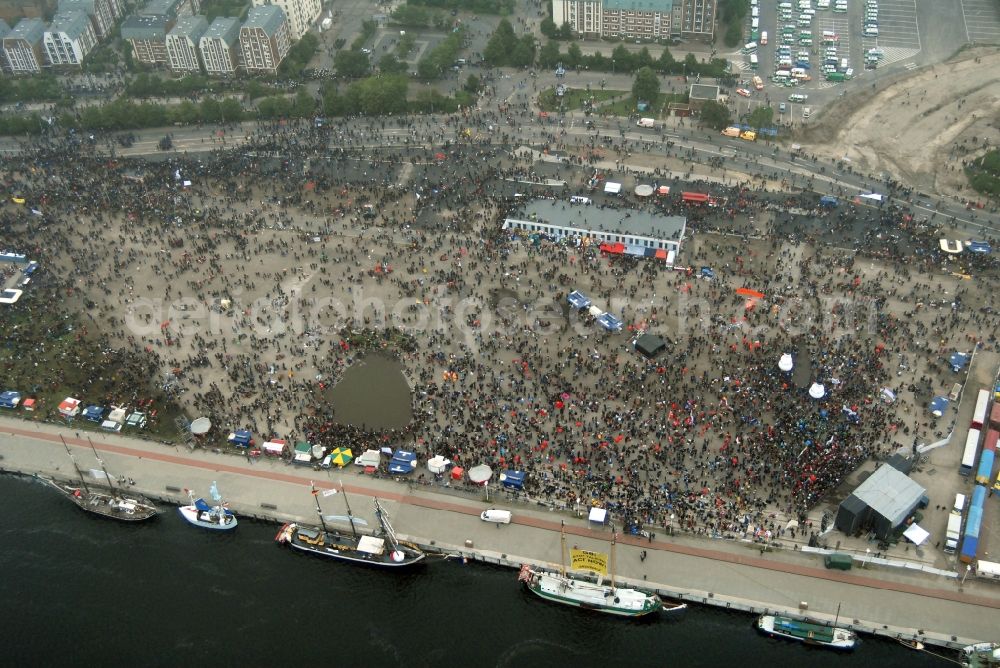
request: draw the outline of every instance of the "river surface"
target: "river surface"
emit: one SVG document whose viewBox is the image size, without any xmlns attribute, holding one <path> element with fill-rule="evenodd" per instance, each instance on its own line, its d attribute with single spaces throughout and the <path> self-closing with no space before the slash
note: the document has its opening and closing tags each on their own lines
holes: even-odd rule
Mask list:
<svg viewBox="0 0 1000 668">
<path fill-rule="evenodd" d="M 335 422 L 375 430 L 402 429 L 412 420 L 411 392 L 403 374 L 403 367 L 398 361 L 381 355 L 369 355 L 356 362 L 346 370 L 341 378 L 328 394 L 328 398 L 334 409 Z"/>
<path fill-rule="evenodd" d="M 186 525 L 173 508 L 146 525 L 125 525 L 87 515 L 48 488 L 30 479 L 1 475 L 0 569 L 0 617 L 3 621 L 5 666 L 292 666 L 407 667 L 492 666 L 526 668 L 768 666 L 916 668 L 949 664 L 891 642 L 868 637 L 857 651 L 847 655 L 757 636 L 750 615 L 696 606 L 679 617 L 635 622 L 588 613 L 538 600 L 516 584 L 516 571 L 435 559 L 411 574 L 385 573 L 301 555 L 272 542 L 278 526 L 245 521 L 231 534 L 221 535 Z"/>
</svg>

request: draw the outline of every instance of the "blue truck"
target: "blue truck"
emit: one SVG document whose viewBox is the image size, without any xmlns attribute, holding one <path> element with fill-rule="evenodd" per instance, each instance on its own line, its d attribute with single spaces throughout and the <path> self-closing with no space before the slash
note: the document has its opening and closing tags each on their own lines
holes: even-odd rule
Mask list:
<svg viewBox="0 0 1000 668">
<path fill-rule="evenodd" d="M 821 207 L 830 208 L 834 208 L 838 206 L 839 202 L 837 198 L 829 195 L 821 196 L 819 203 Z"/>
</svg>

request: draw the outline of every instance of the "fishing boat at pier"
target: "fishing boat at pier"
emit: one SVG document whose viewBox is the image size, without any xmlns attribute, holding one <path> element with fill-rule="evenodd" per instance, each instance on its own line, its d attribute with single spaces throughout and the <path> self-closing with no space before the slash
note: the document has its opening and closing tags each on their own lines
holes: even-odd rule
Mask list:
<svg viewBox="0 0 1000 668">
<path fill-rule="evenodd" d="M 412 566 L 424 560 L 427 555 L 416 545 L 398 539 L 389 521 L 388 515 L 377 498 L 374 499 L 375 513 L 379 526 L 374 536 L 358 532 L 357 526 L 367 524 L 364 520 L 354 517 L 341 482 L 341 488 L 348 514 L 344 516 L 328 516 L 323 514 L 319 501 L 319 491 L 312 485 L 312 490 L 321 527 L 317 528 L 304 527 L 294 523 L 287 523 L 279 531 L 275 538 L 276 542 L 288 545 L 297 550 L 314 555 L 350 562 L 385 568 L 403 568 Z M 345 532 L 327 527 L 327 521 L 344 521 L 350 524 L 350 532 Z M 321 495 L 326 496 L 337 494 L 339 490 L 326 490 Z"/>
<path fill-rule="evenodd" d="M 124 522 L 142 522 L 153 518 L 160 512 L 150 501 L 140 494 L 127 493 L 116 486 L 107 471 L 103 461 L 98 454 L 91 441 L 91 447 L 101 466 L 101 471 L 92 471 L 96 475 L 100 475 L 107 484 L 107 489 L 92 484 L 88 484 L 65 440 L 60 437 L 80 480 L 79 485 L 41 476 L 39 478 L 60 492 L 81 509 L 89 513 Z"/>
<path fill-rule="evenodd" d="M 616 540 L 612 537 L 611 550 L 610 583 L 604 584 L 604 576 L 609 574 L 607 554 L 573 549 L 571 556 L 572 570 L 586 570 L 594 575 L 568 574 L 565 565 L 565 532 L 561 530 L 561 558 L 560 570 L 556 572 L 533 568 L 529 565 L 522 565 L 518 579 L 534 594 L 548 601 L 623 617 L 640 617 L 661 611 L 680 612 L 688 607 L 683 602 L 665 602 L 656 593 L 636 588 L 617 587 L 614 578 L 614 560 Z"/>
<path fill-rule="evenodd" d="M 833 625 L 829 626 L 778 615 L 763 614 L 758 618 L 757 627 L 760 632 L 772 637 L 780 637 L 813 645 L 828 647 L 841 650 L 850 650 L 855 648 L 859 641 L 857 634 L 851 630 Z"/>
<path fill-rule="evenodd" d="M 211 505 L 202 498 L 195 499 L 193 491 L 189 489 L 186 490 L 191 501 L 190 505 L 182 506 L 178 509 L 183 518 L 192 525 L 211 530 L 221 530 L 225 531 L 235 529 L 238 523 L 237 518 L 222 500 L 215 481 L 213 481 L 210 490 L 210 494 L 216 505 Z"/>
<path fill-rule="evenodd" d="M 961 651 L 960 657 L 962 666 L 969 668 L 1000 668 L 1000 643 L 983 642 L 966 646 Z"/>
</svg>

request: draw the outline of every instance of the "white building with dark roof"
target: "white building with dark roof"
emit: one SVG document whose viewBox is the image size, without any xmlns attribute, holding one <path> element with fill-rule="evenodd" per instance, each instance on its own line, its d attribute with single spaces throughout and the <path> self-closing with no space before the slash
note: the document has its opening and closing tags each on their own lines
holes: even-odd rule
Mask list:
<svg viewBox="0 0 1000 668">
<path fill-rule="evenodd" d="M 120 0 L 60 0 L 58 7 L 60 13 L 69 11 L 78 10 L 84 11 L 88 16 L 94 29 L 95 34 L 98 41 L 105 39 L 114 29 L 117 22 L 123 14 L 123 6 Z"/>
<path fill-rule="evenodd" d="M 232 75 L 236 70 L 239 63 L 239 46 L 240 24 L 238 19 L 229 17 L 217 17 L 201 37 L 199 41 L 199 49 L 206 72 L 210 75 Z"/>
<path fill-rule="evenodd" d="M 243 59 L 243 66 L 249 73 L 262 72 L 274 74 L 291 47 L 287 21 L 283 11 L 277 4 L 251 8 L 246 20 L 240 29 L 240 43 Z"/>
<path fill-rule="evenodd" d="M 202 16 L 187 16 L 179 19 L 174 27 L 166 36 L 166 43 L 167 63 L 170 70 L 176 72 L 200 72 L 199 45 L 201 38 L 208 28 L 208 21 Z"/>
<path fill-rule="evenodd" d="M 85 11 L 77 9 L 57 14 L 50 25 L 45 31 L 43 37 L 43 44 L 49 64 L 53 66 L 81 66 L 84 58 L 97 45 L 97 39 L 91 20 Z"/>
<path fill-rule="evenodd" d="M 38 73 L 46 62 L 44 53 L 43 40 L 46 26 L 42 20 L 35 18 L 26 18 L 19 21 L 13 29 L 2 40 L 3 50 L 12 73 L 17 74 Z"/>
<path fill-rule="evenodd" d="M 292 42 L 298 41 L 309 29 L 311 25 L 317 21 L 322 12 L 322 0 L 254 0 L 254 6 L 273 5 L 281 7 L 289 26 L 289 37 Z"/>
<path fill-rule="evenodd" d="M 7 22 L 0 18 L 0 45 L 2 45 L 2 39 L 11 32 L 11 28 Z M 0 69 L 5 73 L 10 72 L 10 67 L 2 48 L 0 48 Z"/>
<path fill-rule="evenodd" d="M 166 47 L 166 34 L 172 28 L 174 20 L 164 15 L 131 15 L 124 20 L 121 29 L 121 38 L 130 43 L 136 60 L 141 63 L 151 65 L 165 64 L 167 60 Z"/>
</svg>

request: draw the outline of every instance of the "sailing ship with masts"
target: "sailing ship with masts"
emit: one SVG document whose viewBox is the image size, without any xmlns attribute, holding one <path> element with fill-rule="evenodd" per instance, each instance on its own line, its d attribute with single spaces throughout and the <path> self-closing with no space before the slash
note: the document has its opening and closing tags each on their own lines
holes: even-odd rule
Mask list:
<svg viewBox="0 0 1000 668">
<path fill-rule="evenodd" d="M 398 539 L 378 498 L 374 498 L 375 514 L 379 527 L 374 536 L 360 533 L 357 527 L 367 525 L 365 521 L 353 516 L 342 481 L 339 492 L 343 495 L 347 512 L 347 516 L 328 516 L 323 514 L 319 499 L 321 492 L 312 484 L 311 489 L 320 523 L 320 528 L 303 527 L 296 523 L 286 523 L 274 538 L 278 543 L 289 545 L 295 549 L 314 555 L 377 567 L 402 568 L 412 566 L 424 560 L 426 555 L 418 546 Z M 350 532 L 328 528 L 327 521 L 346 521 L 350 526 Z M 321 495 L 325 497 L 337 494 L 337 489 L 323 491 Z"/>
<path fill-rule="evenodd" d="M 92 483 L 88 483 L 64 439 L 59 436 L 72 462 L 80 481 L 79 485 L 61 482 L 45 477 L 39 478 L 56 489 L 84 511 L 104 517 L 127 522 L 141 522 L 154 518 L 160 512 L 152 503 L 142 495 L 128 492 L 116 486 L 113 478 L 109 475 L 104 463 L 91 440 L 90 445 L 101 467 L 101 472 L 93 471 L 95 475 L 102 472 L 104 480 L 107 484 L 107 490 Z"/>
<path fill-rule="evenodd" d="M 564 523 L 561 532 L 561 560 L 559 573 L 533 568 L 529 565 L 522 565 L 518 578 L 531 592 L 548 601 L 623 617 L 640 617 L 663 610 L 678 612 L 686 608 L 686 604 L 678 602 L 664 602 L 656 593 L 636 588 L 618 587 L 614 581 L 616 534 L 612 534 L 610 568 L 607 554 L 574 549 L 571 556 L 572 570 L 586 570 L 593 574 L 591 578 L 569 574 L 565 566 L 566 558 Z M 610 574 L 610 583 L 604 583 L 604 577 Z"/>
</svg>

